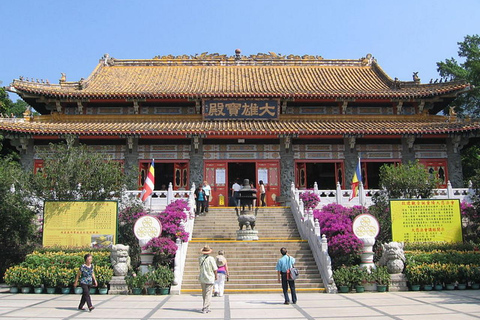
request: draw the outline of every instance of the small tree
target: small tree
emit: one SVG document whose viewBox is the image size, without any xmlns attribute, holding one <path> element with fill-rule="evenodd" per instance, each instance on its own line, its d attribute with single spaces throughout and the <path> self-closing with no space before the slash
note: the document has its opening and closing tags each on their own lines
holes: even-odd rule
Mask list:
<svg viewBox="0 0 480 320">
<path fill-rule="evenodd" d="M 32 249 L 35 237 L 35 226 L 33 221 L 35 214 L 28 201 L 29 198 L 25 192 L 28 188 L 26 176 L 20 165 L 10 158 L 1 158 L 0 163 L 0 247 L 0 277 L 2 277 L 6 269 L 13 264 L 21 262 L 25 256 Z"/>
<path fill-rule="evenodd" d="M 44 160 L 44 164 L 41 173 L 37 173 L 33 178 L 33 185 L 36 195 L 45 200 L 105 200 L 119 197 L 120 192 L 123 190 L 126 182 L 126 177 L 119 162 L 113 161 L 105 157 L 105 155 L 95 152 L 86 145 L 75 145 L 74 137 L 68 136 L 65 143 L 51 144 L 48 151 L 40 155 Z"/>
<path fill-rule="evenodd" d="M 379 220 L 381 232 L 377 238 L 381 242 L 386 242 L 391 241 L 391 220 L 389 204 L 389 199 L 415 199 L 420 198 L 425 199 L 431 197 L 434 189 L 440 182 L 436 176 L 427 172 L 424 166 L 418 162 L 409 162 L 405 164 L 393 165 L 383 165 L 380 169 L 380 185 L 384 188 L 372 197 L 374 205 L 369 208 L 369 212 L 375 216 Z"/>
</svg>

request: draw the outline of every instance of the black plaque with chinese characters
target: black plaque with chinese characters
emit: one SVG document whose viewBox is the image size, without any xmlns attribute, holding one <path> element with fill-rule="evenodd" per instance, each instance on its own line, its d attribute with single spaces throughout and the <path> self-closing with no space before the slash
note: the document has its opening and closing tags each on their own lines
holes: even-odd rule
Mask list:
<svg viewBox="0 0 480 320">
<path fill-rule="evenodd" d="M 279 100 L 203 100 L 203 117 L 207 120 L 246 120 L 250 119 L 261 120 L 267 120 L 278 119 L 279 113 Z"/>
</svg>

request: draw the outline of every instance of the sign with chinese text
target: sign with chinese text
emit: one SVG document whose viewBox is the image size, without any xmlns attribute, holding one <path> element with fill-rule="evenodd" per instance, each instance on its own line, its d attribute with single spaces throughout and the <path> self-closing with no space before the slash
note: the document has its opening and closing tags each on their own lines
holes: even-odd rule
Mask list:
<svg viewBox="0 0 480 320">
<path fill-rule="evenodd" d="M 108 248 L 115 244 L 117 235 L 117 214 L 118 206 L 116 201 L 45 201 L 44 206 L 43 237 L 43 246 L 82 247 Z"/>
<path fill-rule="evenodd" d="M 213 120 L 252 119 L 268 120 L 271 119 L 278 119 L 279 113 L 279 100 L 204 100 L 204 107 L 203 111 L 204 119 Z"/>
<path fill-rule="evenodd" d="M 375 217 L 369 214 L 360 214 L 354 219 L 352 228 L 353 228 L 354 233 L 359 239 L 364 238 L 376 238 L 380 230 L 378 221 Z"/>
<path fill-rule="evenodd" d="M 392 235 L 393 241 L 402 242 L 462 242 L 462 229 L 460 207 L 460 200 L 456 199 L 435 200 L 427 199 L 418 200 L 408 199 L 403 200 L 391 200 L 390 205 L 392 224 Z"/>
</svg>

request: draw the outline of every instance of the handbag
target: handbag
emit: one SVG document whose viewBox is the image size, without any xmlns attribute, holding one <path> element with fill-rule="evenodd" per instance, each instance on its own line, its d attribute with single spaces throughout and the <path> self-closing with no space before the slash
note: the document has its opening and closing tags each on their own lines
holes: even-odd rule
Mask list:
<svg viewBox="0 0 480 320">
<path fill-rule="evenodd" d="M 292 264 L 290 265 L 293 266 L 288 269 L 287 270 L 287 280 L 293 281 L 297 279 L 299 276 L 299 272 L 297 268 Z M 289 259 L 291 262 L 291 259 L 289 255 Z"/>
</svg>

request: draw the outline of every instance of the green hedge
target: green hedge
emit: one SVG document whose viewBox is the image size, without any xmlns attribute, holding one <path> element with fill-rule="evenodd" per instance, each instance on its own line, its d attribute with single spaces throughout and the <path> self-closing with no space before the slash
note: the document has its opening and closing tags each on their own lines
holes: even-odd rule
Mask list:
<svg viewBox="0 0 480 320">
<path fill-rule="evenodd" d="M 84 262 L 84 256 L 88 253 L 92 254 L 93 258 L 93 264 L 99 266 L 110 266 L 110 252 L 105 250 L 101 251 L 90 251 L 76 250 L 75 252 L 55 251 L 43 251 L 45 252 L 36 251 L 26 257 L 24 262 L 20 265 L 28 268 L 49 267 L 53 266 L 57 267 L 75 269 L 79 268 Z"/>
<path fill-rule="evenodd" d="M 414 251 L 410 251 L 405 252 L 407 264 L 412 265 L 437 263 L 444 264 L 453 264 L 476 265 L 480 265 L 480 252 L 476 251 L 465 251 L 448 250 L 444 251 L 436 251 L 430 252 Z"/>
</svg>

